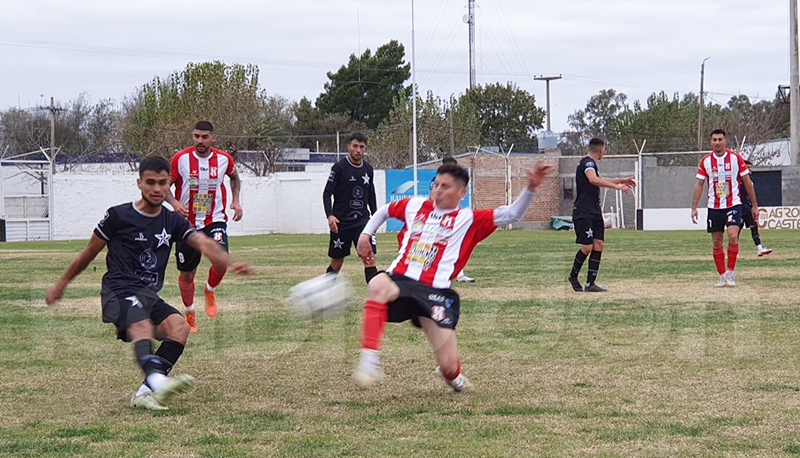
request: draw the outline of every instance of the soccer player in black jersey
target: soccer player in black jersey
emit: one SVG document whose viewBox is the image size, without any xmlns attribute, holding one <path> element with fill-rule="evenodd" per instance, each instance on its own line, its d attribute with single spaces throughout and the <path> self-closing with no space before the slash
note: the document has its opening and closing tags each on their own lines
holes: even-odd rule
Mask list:
<svg viewBox="0 0 800 458">
<path fill-rule="evenodd" d="M 333 165 L 323 193 L 323 203 L 330 230 L 330 241 L 328 254 L 331 259 L 327 272 L 336 274 L 341 270 L 345 257 L 350 255 L 351 245 L 357 244 L 360 233 L 377 207 L 374 183 L 373 167 L 363 159 L 367 143 L 366 135 L 355 131 L 348 139 L 347 144 L 348 156 Z M 378 273 L 374 262 L 364 260 L 366 283 Z M 373 249 L 375 252 L 376 245 L 373 239 Z"/>
<path fill-rule="evenodd" d="M 588 155 L 579 162 L 576 173 L 576 185 L 577 195 L 573 209 L 573 224 L 577 236 L 576 243 L 582 245 L 575 258 L 569 281 L 575 291 L 598 292 L 607 291 L 595 283 L 598 272 L 604 244 L 604 224 L 599 195 L 599 188 L 603 187 L 621 190 L 626 193 L 631 188 L 636 186 L 635 178 L 610 179 L 601 177 L 596 163 L 601 160 L 605 153 L 605 142 L 598 138 L 592 138 L 589 143 Z M 578 279 L 578 275 L 583 264 L 588 256 L 589 262 L 586 288 L 584 289 Z"/>
<path fill-rule="evenodd" d="M 86 247 L 70 264 L 60 279 L 48 289 L 45 300 L 50 306 L 62 297 L 68 284 L 107 246 L 108 250 L 106 258 L 107 273 L 103 276 L 101 294 L 103 322 L 114 323 L 117 329 L 117 338 L 132 343 L 137 361 L 145 375 L 145 382 L 130 402 L 132 407 L 154 410 L 167 410 L 166 405 L 173 396 L 188 390 L 194 380 L 187 375 L 170 378 L 166 377 L 184 350 L 189 334 L 189 326 L 178 311 L 162 300 L 157 294 L 162 286 L 172 244 L 182 240 L 209 258 L 215 268 L 231 270 L 241 274 L 253 274 L 253 269 L 245 263 L 233 263 L 226 252 L 213 240 L 201 232 L 195 231 L 186 219 L 163 207 L 171 182 L 169 161 L 160 157 L 148 157 L 141 161 L 137 183 L 142 195 L 140 200 L 109 208 L 95 229 Z M 157 351 L 153 352 L 153 338 L 162 342 Z"/>
<path fill-rule="evenodd" d="M 772 253 L 771 249 L 766 248 L 761 244 L 761 240 L 758 228 L 758 222 L 752 217 L 752 203 L 748 194 L 744 192 L 741 197 L 742 203 L 742 219 L 745 227 L 750 228 L 752 238 L 757 248 L 758 256 L 760 257 L 768 255 Z M 749 160 L 744 161 L 748 168 L 752 170 L 753 163 Z M 740 189 L 744 189 L 744 185 L 739 177 L 740 185 Z"/>
</svg>

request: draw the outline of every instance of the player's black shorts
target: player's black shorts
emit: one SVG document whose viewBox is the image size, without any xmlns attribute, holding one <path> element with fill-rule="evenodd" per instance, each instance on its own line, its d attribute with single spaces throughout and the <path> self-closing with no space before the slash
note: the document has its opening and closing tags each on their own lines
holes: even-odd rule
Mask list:
<svg viewBox="0 0 800 458">
<path fill-rule="evenodd" d="M 752 207 L 742 204 L 741 212 L 742 214 L 742 220 L 745 228 L 750 228 L 756 227 L 758 226 L 752 215 Z"/>
<path fill-rule="evenodd" d="M 178 270 L 182 272 L 191 272 L 197 268 L 201 260 L 201 253 L 197 251 L 184 241 L 176 242 L 175 254 L 177 261 Z M 227 252 L 229 251 L 228 244 L 227 227 L 226 223 L 217 222 L 219 223 L 213 223 L 199 230 L 220 244 L 223 249 Z"/>
<path fill-rule="evenodd" d="M 423 317 L 432 319 L 439 327 L 451 329 L 455 329 L 459 319 L 460 311 L 460 299 L 458 293 L 452 289 L 441 289 L 430 286 L 399 274 L 389 274 L 390 278 L 395 282 L 400 289 L 400 297 L 389 304 L 388 322 L 401 322 L 411 319 L 416 326 L 420 326 L 418 318 Z"/>
<path fill-rule="evenodd" d="M 357 250 L 357 245 L 360 235 L 366 224 L 346 229 L 340 229 L 338 233 L 330 232 L 330 239 L 328 256 L 333 259 L 340 259 L 350 255 L 351 245 L 355 245 Z M 376 239 L 373 234 L 371 241 L 373 253 L 377 253 Z"/>
<path fill-rule="evenodd" d="M 156 327 L 171 314 L 179 314 L 179 312 L 160 298 L 157 293 L 148 288 L 117 288 L 117 289 L 101 291 L 102 311 L 102 321 L 108 323 L 113 323 L 117 329 L 117 338 L 126 342 L 130 341 L 127 330 L 134 322 L 150 319 Z"/>
<path fill-rule="evenodd" d="M 735 225 L 741 227 L 743 223 L 742 218 L 742 205 L 737 205 L 732 207 L 724 209 L 708 209 L 707 224 L 707 233 L 720 232 L 724 232 L 726 227 Z"/>
<path fill-rule="evenodd" d="M 596 218 L 592 219 L 586 218 L 573 219 L 574 228 L 576 235 L 576 244 L 586 245 L 593 244 L 594 240 L 604 240 L 604 222 L 602 218 Z"/>
</svg>

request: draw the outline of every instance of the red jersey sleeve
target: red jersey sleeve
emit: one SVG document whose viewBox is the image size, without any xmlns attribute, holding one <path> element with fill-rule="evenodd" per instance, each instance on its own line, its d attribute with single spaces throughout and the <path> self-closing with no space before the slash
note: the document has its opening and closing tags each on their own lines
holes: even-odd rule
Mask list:
<svg viewBox="0 0 800 458">
<path fill-rule="evenodd" d="M 701 160 L 698 168 L 697 175 L 699 177 L 701 176 L 708 179 L 708 175 L 705 169 L 704 164 L 707 156 L 704 156 Z"/>
<path fill-rule="evenodd" d="M 494 209 L 488 210 L 475 210 L 473 213 L 473 222 L 471 230 L 475 232 L 476 242 L 485 239 L 494 232 L 497 228 L 494 223 Z"/>
<path fill-rule="evenodd" d="M 739 172 L 739 176 L 743 176 L 749 173 L 749 170 L 743 158 L 740 154 L 734 152 L 735 155 L 738 163 Z"/>
<path fill-rule="evenodd" d="M 235 171 L 235 166 L 234 161 L 231 155 L 226 152 L 222 151 L 218 152 L 223 155 L 227 158 L 228 162 L 228 166 L 226 171 L 225 174 L 229 175 Z"/>
<path fill-rule="evenodd" d="M 405 214 L 408 203 L 411 198 L 407 196 L 406 198 L 393 202 L 389 206 L 389 216 L 400 220 L 405 221 Z"/>
<path fill-rule="evenodd" d="M 179 186 L 181 185 L 182 179 L 179 173 L 178 167 L 179 159 L 180 155 L 181 157 L 181 153 L 177 153 L 172 157 L 170 165 L 170 174 L 172 178 L 174 183 Z"/>
</svg>

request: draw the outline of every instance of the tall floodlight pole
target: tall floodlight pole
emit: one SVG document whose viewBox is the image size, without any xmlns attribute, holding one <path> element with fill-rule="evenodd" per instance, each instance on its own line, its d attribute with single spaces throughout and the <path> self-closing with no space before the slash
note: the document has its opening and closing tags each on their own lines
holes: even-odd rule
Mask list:
<svg viewBox="0 0 800 458">
<path fill-rule="evenodd" d="M 475 52 L 475 0 L 468 0 L 468 20 L 467 20 L 469 27 L 469 78 L 470 88 L 474 88 L 476 84 L 476 75 Z"/>
<path fill-rule="evenodd" d="M 418 174 L 417 165 L 418 155 L 417 132 L 417 91 L 415 75 L 416 74 L 415 55 L 415 30 L 414 7 L 414 0 L 411 1 L 412 11 L 412 53 L 411 64 L 412 88 L 412 132 L 413 154 L 413 170 L 414 196 L 418 195 Z"/>
<path fill-rule="evenodd" d="M 705 62 L 711 57 L 706 57 L 703 61 L 701 65 L 701 80 L 700 89 L 699 112 L 698 130 L 697 141 L 697 150 L 702 151 L 703 120 L 704 108 L 704 70 Z"/>
<path fill-rule="evenodd" d="M 793 164 L 800 164 L 800 76 L 798 73 L 800 70 L 800 66 L 798 62 L 798 9 L 797 0 L 790 0 L 790 107 L 790 124 L 791 160 Z"/>
<path fill-rule="evenodd" d="M 555 80 L 561 79 L 563 77 L 560 75 L 556 76 L 546 76 L 534 77 L 534 80 L 546 81 L 546 103 L 547 125 L 547 131 L 551 131 L 551 115 L 550 92 L 550 81 Z"/>
</svg>

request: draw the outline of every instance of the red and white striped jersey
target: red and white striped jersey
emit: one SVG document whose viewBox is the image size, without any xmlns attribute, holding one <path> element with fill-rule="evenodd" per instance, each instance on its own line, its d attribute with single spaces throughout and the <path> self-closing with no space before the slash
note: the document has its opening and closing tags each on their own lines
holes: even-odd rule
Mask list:
<svg viewBox="0 0 800 458">
<path fill-rule="evenodd" d="M 718 156 L 712 152 L 702 158 L 696 177 L 700 180 L 707 180 L 708 188 L 708 208 L 717 209 L 726 209 L 742 203 L 742 188 L 739 177 L 747 175 L 749 171 L 742 157 L 734 151 L 726 150 L 722 156 Z"/>
<path fill-rule="evenodd" d="M 399 254 L 389 268 L 387 272 L 400 274 L 436 288 L 450 288 L 450 282 L 465 266 L 475 246 L 495 231 L 497 227 L 494 221 L 495 210 L 473 210 L 460 207 L 454 210 L 435 209 L 434 202 L 425 197 L 410 197 L 391 203 L 388 207 L 388 216 L 402 220 L 406 225 L 400 244 Z"/>
<path fill-rule="evenodd" d="M 227 153 L 211 147 L 211 154 L 204 158 L 195 153 L 193 146 L 175 154 L 171 161 L 171 174 L 175 187 L 175 197 L 187 207 L 189 213 L 187 219 L 197 230 L 216 222 L 227 222 L 226 208 L 227 202 L 227 190 L 224 184 L 224 176 L 233 173 L 235 167 L 232 157 Z"/>
</svg>

